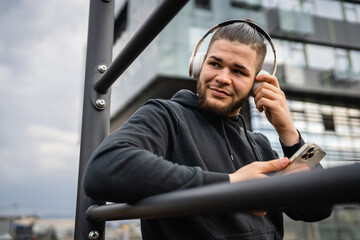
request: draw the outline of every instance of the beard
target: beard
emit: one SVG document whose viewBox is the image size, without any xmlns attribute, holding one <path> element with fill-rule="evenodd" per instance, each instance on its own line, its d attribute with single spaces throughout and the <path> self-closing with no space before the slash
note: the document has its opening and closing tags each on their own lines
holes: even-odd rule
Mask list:
<svg viewBox="0 0 360 240">
<path fill-rule="evenodd" d="M 211 102 L 207 101 L 207 96 L 206 91 L 209 87 L 209 84 L 204 84 L 199 80 L 198 79 L 197 86 L 197 92 L 199 99 L 200 107 L 204 112 L 209 113 L 216 116 L 223 117 L 227 117 L 234 112 L 242 107 L 243 104 L 247 101 L 248 97 L 248 95 L 244 96 L 242 96 L 239 100 L 235 101 L 223 106 L 218 106 L 220 105 L 209 103 Z"/>
</svg>

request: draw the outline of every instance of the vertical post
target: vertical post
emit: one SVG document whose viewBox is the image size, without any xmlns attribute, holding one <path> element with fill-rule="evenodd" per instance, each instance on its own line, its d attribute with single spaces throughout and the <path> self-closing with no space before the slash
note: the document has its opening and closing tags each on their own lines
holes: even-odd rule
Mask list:
<svg viewBox="0 0 360 240">
<path fill-rule="evenodd" d="M 94 90 L 94 84 L 97 80 L 110 64 L 112 60 L 112 54 L 114 27 L 114 0 L 91 0 L 90 5 L 88 35 L 84 90 L 83 107 L 82 124 L 79 167 L 77 199 L 75 225 L 75 234 L 74 239 L 81 240 L 89 239 L 93 240 L 100 239 L 104 239 L 105 229 L 105 222 L 91 222 L 86 219 L 86 210 L 92 205 L 102 205 L 106 202 L 92 200 L 86 196 L 82 187 L 82 180 L 85 168 L 91 155 L 104 138 L 108 135 L 110 123 L 110 91 L 101 95 Z"/>
</svg>

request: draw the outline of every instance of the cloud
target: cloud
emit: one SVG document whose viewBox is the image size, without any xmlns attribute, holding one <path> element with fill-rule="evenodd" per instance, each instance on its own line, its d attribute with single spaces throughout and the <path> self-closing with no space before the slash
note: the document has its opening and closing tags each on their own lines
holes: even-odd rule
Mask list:
<svg viewBox="0 0 360 240">
<path fill-rule="evenodd" d="M 74 156 L 77 156 L 79 154 L 77 141 L 78 139 L 78 135 L 76 132 L 66 131 L 59 129 L 51 128 L 41 125 L 29 126 L 29 134 L 33 136 L 38 142 L 38 147 L 35 151 L 35 155 L 39 156 L 36 162 L 39 170 L 45 172 L 50 172 L 54 173 L 61 172 L 72 172 L 75 176 L 77 172 L 74 172 L 75 166 L 78 165 L 74 161 Z"/>
<path fill-rule="evenodd" d="M 82 100 L 88 17 L 89 2 L 85 0 L 75 0 L 70 3 L 61 0 L 43 1 L 21 0 L 17 1 L 0 1 L 0 85 L 0 114 L 1 118 L 0 125 L 0 203 L 10 205 L 16 202 L 23 206 L 27 205 L 26 212 L 39 212 L 43 211 L 38 202 L 47 202 L 47 206 L 63 206 L 59 208 L 47 209 L 53 212 L 70 212 L 74 210 L 77 181 Z M 6 210 L 0 208 L 0 215 Z"/>
<path fill-rule="evenodd" d="M 15 183 L 16 182 L 23 183 L 25 177 L 29 177 L 33 178 L 38 177 L 45 177 L 56 176 L 61 173 L 64 176 L 76 176 L 77 172 L 77 157 L 79 153 L 78 136 L 77 132 L 69 131 L 65 131 L 59 128 L 53 128 L 43 125 L 29 125 L 27 130 L 24 135 L 27 135 L 27 140 L 24 142 L 20 142 L 18 151 L 6 151 L 0 152 L 3 157 L 0 161 L 2 167 L 0 171 L 3 181 Z M 10 145 L 8 149 L 15 149 L 16 145 Z"/>
<path fill-rule="evenodd" d="M 0 65 L 0 84 L 3 83 L 5 83 L 7 79 L 9 79 L 11 75 L 11 71 L 10 67 L 2 65 L 1 67 Z M 0 51 L 0 56 L 1 54 L 1 49 Z"/>
</svg>

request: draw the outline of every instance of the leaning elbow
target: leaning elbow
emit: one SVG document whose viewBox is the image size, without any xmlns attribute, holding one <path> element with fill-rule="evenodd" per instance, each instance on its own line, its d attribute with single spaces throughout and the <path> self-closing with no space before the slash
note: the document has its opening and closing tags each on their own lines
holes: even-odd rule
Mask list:
<svg viewBox="0 0 360 240">
<path fill-rule="evenodd" d="M 323 218 L 321 220 L 325 219 L 331 216 L 331 215 L 333 211 L 333 205 L 331 204 L 326 204 L 324 207 L 325 211 L 324 209 Z"/>
<path fill-rule="evenodd" d="M 94 199 L 98 199 L 100 194 L 99 193 L 98 188 L 94 182 L 85 175 L 83 179 L 83 187 L 84 191 L 87 196 L 92 198 Z"/>
<path fill-rule="evenodd" d="M 115 186 L 115 181 L 108 177 L 108 175 L 103 171 L 100 173 L 96 173 L 91 169 L 87 169 L 83 177 L 82 186 L 86 196 L 95 200 L 103 201 L 118 202 L 127 202 L 126 195 L 121 194 L 127 191 L 122 191 L 121 184 L 116 184 L 120 186 Z"/>
<path fill-rule="evenodd" d="M 101 182 L 98 178 L 93 176 L 97 176 L 92 170 L 88 168 L 85 172 L 84 176 L 82 180 L 82 184 L 84 191 L 87 196 L 96 200 L 104 200 L 103 197 L 104 193 L 103 192 L 104 187 L 102 185 L 102 180 Z"/>
</svg>

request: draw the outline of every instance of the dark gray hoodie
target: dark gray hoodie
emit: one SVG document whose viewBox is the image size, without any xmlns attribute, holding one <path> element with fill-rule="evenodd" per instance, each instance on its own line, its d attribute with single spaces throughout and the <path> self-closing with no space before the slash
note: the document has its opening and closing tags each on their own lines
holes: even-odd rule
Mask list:
<svg viewBox="0 0 360 240">
<path fill-rule="evenodd" d="M 238 123 L 239 117 L 227 118 L 218 117 L 205 113 L 200 109 L 197 95 L 187 90 L 182 90 L 175 94 L 171 100 L 151 100 L 146 103 L 125 123 L 117 130 L 104 140 L 92 156 L 87 167 L 83 181 L 86 194 L 95 199 L 116 202 L 133 202 L 149 196 L 176 190 L 201 186 L 214 183 L 229 182 L 228 174 L 254 161 L 265 161 L 279 158 L 277 153 L 272 150 L 269 142 L 264 135 L 244 130 Z M 273 210 L 268 212 L 266 216 L 258 217 L 243 213 L 223 214 L 165 219 L 142 220 L 142 227 L 143 239 L 283 239 L 283 225 L 282 212 L 278 210 Z M 288 209 L 284 212 L 294 219 L 308 221 L 316 221 L 329 216 L 332 207 L 314 209 Z M 299 148 L 303 145 L 303 139 L 295 145 L 290 147 L 283 146 L 284 155 L 289 157 Z"/>
</svg>

